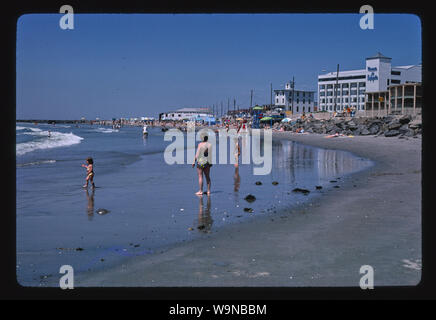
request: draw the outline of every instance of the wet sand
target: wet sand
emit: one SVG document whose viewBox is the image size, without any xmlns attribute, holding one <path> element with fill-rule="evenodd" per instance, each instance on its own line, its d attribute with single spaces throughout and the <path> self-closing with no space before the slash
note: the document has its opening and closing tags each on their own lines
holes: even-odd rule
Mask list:
<svg viewBox="0 0 436 320">
<path fill-rule="evenodd" d="M 206 238 L 185 242 L 149 256 L 132 258 L 124 265 L 76 276 L 75 286 L 146 287 L 294 287 L 304 286 L 319 287 L 327 286 L 352 287 L 359 286 L 360 275 L 359 270 L 362 265 L 371 265 L 374 269 L 374 286 L 417 285 L 421 278 L 421 138 L 401 139 L 369 136 L 345 137 L 326 139 L 325 135 L 278 132 L 273 135 L 277 139 L 289 139 L 312 146 L 350 151 L 356 155 L 375 161 L 375 165 L 367 170 L 352 175 L 338 181 L 338 188 L 327 191 L 309 203 L 294 209 L 261 216 L 251 221 L 228 225 Z"/>
</svg>

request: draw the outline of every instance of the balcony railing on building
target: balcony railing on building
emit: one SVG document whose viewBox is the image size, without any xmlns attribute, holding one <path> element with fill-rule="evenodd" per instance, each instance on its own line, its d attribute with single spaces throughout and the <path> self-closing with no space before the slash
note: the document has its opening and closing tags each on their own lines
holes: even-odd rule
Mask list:
<svg viewBox="0 0 436 320">
<path fill-rule="evenodd" d="M 389 114 L 406 114 L 417 115 L 422 113 L 422 88 L 421 83 L 405 83 L 403 84 L 393 85 L 389 86 L 387 91 L 375 92 L 366 92 L 365 107 L 365 111 L 360 115 L 371 116 L 383 116 Z"/>
</svg>

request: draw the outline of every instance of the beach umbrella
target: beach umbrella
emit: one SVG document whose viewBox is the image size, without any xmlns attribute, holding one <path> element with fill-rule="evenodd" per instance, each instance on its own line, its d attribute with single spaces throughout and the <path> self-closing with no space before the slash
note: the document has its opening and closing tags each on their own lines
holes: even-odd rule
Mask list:
<svg viewBox="0 0 436 320">
<path fill-rule="evenodd" d="M 268 121 L 272 120 L 272 117 L 266 116 L 268 117 L 263 117 L 263 118 L 259 120 L 261 121 Z"/>
<path fill-rule="evenodd" d="M 280 121 L 282 122 L 290 122 L 293 120 L 290 118 L 285 118 Z"/>
<path fill-rule="evenodd" d="M 272 126 L 272 124 L 273 118 L 268 116 L 267 117 L 263 117 L 263 118 L 259 120 L 263 122 L 270 121 L 270 125 Z"/>
<path fill-rule="evenodd" d="M 257 106 L 252 109 L 254 110 L 263 110 L 263 107 Z"/>
<path fill-rule="evenodd" d="M 245 120 L 242 118 L 238 118 L 235 120 L 240 121 Z"/>
</svg>

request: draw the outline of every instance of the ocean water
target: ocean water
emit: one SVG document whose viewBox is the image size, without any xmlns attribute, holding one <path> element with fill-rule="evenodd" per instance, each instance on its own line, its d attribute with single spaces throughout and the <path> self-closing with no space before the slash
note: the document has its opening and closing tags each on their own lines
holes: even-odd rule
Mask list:
<svg viewBox="0 0 436 320">
<path fill-rule="evenodd" d="M 59 268 L 63 265 L 72 265 L 76 274 L 109 267 L 133 256 L 153 254 L 173 244 L 210 236 L 228 223 L 243 223 L 260 215 L 273 214 L 283 208 L 288 208 L 309 200 L 332 187 L 330 180 L 340 178 L 371 166 L 371 162 L 346 152 L 320 149 L 285 140 L 273 141 L 272 170 L 269 175 L 259 176 L 253 175 L 253 166 L 241 164 L 237 170 L 232 164 L 214 164 L 211 170 L 212 192 L 210 196 L 197 197 L 193 194 L 198 190 L 197 172 L 189 165 L 167 165 L 163 153 L 170 142 L 164 140 L 164 133 L 158 128 L 149 128 L 149 137 L 143 138 L 141 127 L 126 127 L 116 130 L 106 127 L 86 125 L 60 125 L 16 123 L 16 156 L 17 282 L 24 286 L 45 286 L 60 277 Z M 81 167 L 89 156 L 93 157 L 96 190 L 86 190 L 81 187 L 85 183 L 86 169 Z M 296 187 L 308 189 L 312 192 L 308 195 L 291 192 Z M 256 201 L 249 203 L 243 199 L 249 194 L 255 195 Z M 96 213 L 101 208 L 108 210 L 106 214 Z M 317 185 L 323 186 L 323 190 L 315 190 Z M 263 185 L 256 185 L 255 181 L 261 181 Z M 252 212 L 246 212 L 243 208 L 250 208 Z"/>
</svg>

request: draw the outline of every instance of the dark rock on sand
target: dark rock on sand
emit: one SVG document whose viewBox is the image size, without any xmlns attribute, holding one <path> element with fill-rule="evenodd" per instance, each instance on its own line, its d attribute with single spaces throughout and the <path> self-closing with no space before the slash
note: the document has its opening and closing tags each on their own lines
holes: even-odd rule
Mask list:
<svg viewBox="0 0 436 320">
<path fill-rule="evenodd" d="M 322 186 L 316 186 L 317 191 L 318 190 L 322 189 Z"/>
<path fill-rule="evenodd" d="M 278 185 L 279 183 L 277 181 L 273 181 L 272 184 L 274 185 Z"/>
<path fill-rule="evenodd" d="M 414 120 L 409 123 L 409 128 L 414 129 L 416 129 L 421 128 L 422 124 L 422 121 L 420 120 Z"/>
<path fill-rule="evenodd" d="M 391 130 L 395 130 L 399 129 L 402 125 L 399 121 L 395 121 L 391 122 L 388 126 L 388 129 Z"/>
<path fill-rule="evenodd" d="M 291 191 L 295 192 L 299 192 L 304 194 L 305 195 L 309 194 L 310 192 L 309 190 L 300 188 L 296 188 Z"/>
<path fill-rule="evenodd" d="M 390 130 L 384 133 L 385 137 L 391 137 L 399 135 L 401 133 L 397 130 Z"/>
<path fill-rule="evenodd" d="M 255 182 L 256 185 L 262 185 L 262 182 L 260 181 Z"/>
<path fill-rule="evenodd" d="M 247 195 L 244 199 L 248 202 L 253 202 L 257 199 L 256 198 L 254 195 L 248 194 L 250 195 Z"/>
<path fill-rule="evenodd" d="M 370 135 L 371 134 L 370 131 L 365 128 L 360 132 L 360 135 Z"/>
<path fill-rule="evenodd" d="M 369 128 L 369 130 L 368 130 L 371 135 L 374 135 L 378 133 L 380 129 L 380 128 L 376 123 L 375 125 L 371 125 Z"/>
<path fill-rule="evenodd" d="M 400 119 L 399 117 L 399 122 L 402 124 L 407 124 L 412 120 L 410 115 L 406 115 L 402 116 Z"/>
<path fill-rule="evenodd" d="M 253 213 L 251 212 L 255 211 L 251 208 L 245 208 L 243 209 L 246 213 L 247 212 Z"/>
<path fill-rule="evenodd" d="M 110 212 L 109 210 L 102 208 L 100 208 L 96 210 L 96 213 L 100 215 L 102 215 L 106 214 Z"/>
</svg>

